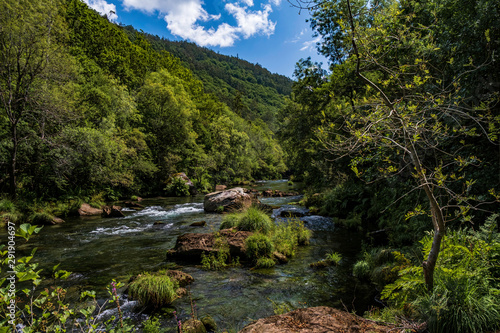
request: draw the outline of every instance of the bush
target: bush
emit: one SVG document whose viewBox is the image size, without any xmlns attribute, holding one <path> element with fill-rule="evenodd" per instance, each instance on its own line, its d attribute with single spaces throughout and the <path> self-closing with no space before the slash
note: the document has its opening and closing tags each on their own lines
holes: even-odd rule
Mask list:
<svg viewBox="0 0 500 333">
<path fill-rule="evenodd" d="M 220 226 L 220 230 L 232 228 L 237 226 L 240 220 L 240 214 L 234 213 L 226 215 L 225 215 Z"/>
<path fill-rule="evenodd" d="M 243 213 L 237 226 L 238 230 L 257 232 L 260 232 L 264 234 L 268 234 L 272 230 L 274 225 L 270 217 L 265 213 L 255 207 L 251 207 Z"/>
<path fill-rule="evenodd" d="M 297 241 L 299 245 L 309 245 L 309 241 L 311 236 L 312 236 L 312 231 L 309 229 L 305 227 L 303 222 L 299 220 L 294 220 L 289 222 L 296 235 Z"/>
<path fill-rule="evenodd" d="M 189 186 L 183 178 L 179 177 L 175 177 L 171 179 L 171 181 L 164 189 L 167 193 L 167 195 L 180 197 L 185 196 L 189 196 L 190 194 L 189 190 Z"/>
<path fill-rule="evenodd" d="M 7 199 L 1 199 L 0 202 L 0 213 L 15 213 L 17 210 L 15 204 L 11 201 Z"/>
<path fill-rule="evenodd" d="M 342 258 L 341 254 L 340 254 L 336 252 L 332 252 L 327 254 L 325 260 L 329 261 L 336 265 L 338 265 Z"/>
<path fill-rule="evenodd" d="M 434 289 L 428 293 L 423 279 L 422 268 L 418 266 L 412 266 L 400 272 L 400 278 L 392 284 L 386 286 L 381 294 L 393 306 L 400 308 L 406 308 L 410 303 L 417 313 L 416 317 L 426 321 L 431 332 L 482 332 L 493 331 L 500 327 L 500 305 L 499 298 L 500 292 L 497 288 L 500 278 L 496 273 L 500 256 L 500 245 L 497 240 L 498 236 L 494 229 L 487 227 L 495 221 L 489 220 L 480 232 L 467 231 L 454 231 L 445 236 L 434 274 Z M 432 234 L 430 233 L 421 240 L 424 258 L 429 251 L 432 241 Z"/>
<path fill-rule="evenodd" d="M 275 266 L 276 264 L 274 260 L 268 257 L 260 257 L 262 258 L 258 258 L 255 267 L 258 268 L 270 268 Z"/>
<path fill-rule="evenodd" d="M 141 304 L 155 308 L 159 308 L 172 303 L 177 297 L 176 290 L 178 289 L 178 285 L 167 276 L 166 271 L 162 270 L 153 274 L 148 272 L 139 275 L 135 280 L 130 283 L 129 288 L 129 293 L 131 297 L 138 300 Z"/>
<path fill-rule="evenodd" d="M 353 268 L 353 275 L 358 278 L 361 279 L 369 278 L 371 269 L 369 263 L 364 260 L 360 260 L 355 263 L 355 264 Z"/>
<path fill-rule="evenodd" d="M 31 215 L 29 219 L 31 222 L 32 223 L 38 225 L 49 225 L 53 224 L 54 216 L 46 212 L 39 212 Z"/>
<path fill-rule="evenodd" d="M 152 318 L 151 318 L 143 322 L 143 333 L 160 333 L 165 332 L 165 330 L 160 328 L 160 323 L 158 318 L 156 317 Z"/>
<path fill-rule="evenodd" d="M 246 251 L 247 257 L 257 261 L 259 258 L 266 257 L 270 258 L 274 250 L 274 246 L 269 237 L 265 235 L 260 233 L 256 233 L 248 237 L 245 242 Z"/>
</svg>

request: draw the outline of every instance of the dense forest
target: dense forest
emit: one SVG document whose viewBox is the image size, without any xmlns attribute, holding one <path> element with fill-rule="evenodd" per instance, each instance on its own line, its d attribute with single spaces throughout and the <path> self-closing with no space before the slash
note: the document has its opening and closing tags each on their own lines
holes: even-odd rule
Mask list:
<svg viewBox="0 0 500 333">
<path fill-rule="evenodd" d="M 283 75 L 273 74 L 258 64 L 252 64 L 237 57 L 222 55 L 211 50 L 186 41 L 177 42 L 144 33 L 142 35 L 149 41 L 155 50 L 168 52 L 182 60 L 183 64 L 190 69 L 203 82 L 205 91 L 216 96 L 223 102 L 231 108 L 233 112 L 248 120 L 263 119 L 273 131 L 277 128 L 277 113 L 284 105 L 283 96 L 288 96 L 291 92 L 292 81 Z M 130 26 L 125 27 L 132 41 L 138 35 L 136 30 Z"/>
<path fill-rule="evenodd" d="M 272 118 L 284 101 L 284 95 L 291 85 L 291 81 L 242 61 L 221 60 L 209 70 L 223 72 L 231 65 L 235 72 L 248 77 L 247 68 L 252 69 L 250 77 L 241 79 L 223 95 L 206 86 L 179 59 L 159 46 L 150 36 L 115 25 L 80 1 L 62 1 L 54 1 L 46 6 L 41 2 L 4 2 L 2 11 L 1 96 L 2 100 L 1 131 L 0 191 L 14 198 L 45 200 L 67 196 L 103 194 L 106 199 L 135 194 L 148 195 L 161 193 L 172 174 L 185 171 L 200 191 L 208 191 L 216 183 L 235 182 L 257 178 L 276 178 L 285 171 L 284 155 L 271 130 Z M 248 93 L 257 104 L 251 112 L 248 98 L 243 95 Z M 246 81 L 263 81 L 262 85 L 243 85 Z"/>
<path fill-rule="evenodd" d="M 236 184 L 258 179 L 275 179 L 289 174 L 291 181 L 304 183 L 307 190 L 301 202 L 314 214 L 332 217 L 335 225 L 363 235 L 363 250 L 352 269 L 353 280 L 369 283 L 379 294 L 383 306 L 366 316 L 420 332 L 492 332 L 500 328 L 500 240 L 498 214 L 500 207 L 500 1 L 445 0 L 441 1 L 288 0 L 299 10 L 310 10 L 310 25 L 319 41 L 318 52 L 329 59 L 328 69 L 305 58 L 297 62 L 293 81 L 236 57 L 225 56 L 188 42 L 174 42 L 122 25 L 113 24 L 79 0 L 3 0 L 0 6 L 0 213 L 5 220 L 23 220 L 43 211 L 55 215 L 66 215 L 74 203 L 114 201 L 133 196 L 180 195 L 174 176 L 184 171 L 201 194 L 213 190 L 216 184 Z"/>
</svg>

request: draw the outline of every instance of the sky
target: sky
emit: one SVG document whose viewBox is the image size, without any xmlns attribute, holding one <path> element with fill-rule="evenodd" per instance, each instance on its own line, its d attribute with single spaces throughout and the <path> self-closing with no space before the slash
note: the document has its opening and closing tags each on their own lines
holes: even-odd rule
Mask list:
<svg viewBox="0 0 500 333">
<path fill-rule="evenodd" d="M 326 68 L 327 60 L 316 52 L 316 43 L 319 39 L 313 37 L 313 32 L 306 20 L 309 16 L 309 12 L 292 7 L 287 0 L 82 0 L 104 16 L 105 13 L 112 22 L 133 26 L 139 30 L 175 41 L 186 40 L 211 49 L 222 54 L 237 56 L 252 63 L 257 63 L 272 72 L 292 77 L 296 62 L 300 59 L 310 57 L 313 61 L 322 62 Z"/>
</svg>

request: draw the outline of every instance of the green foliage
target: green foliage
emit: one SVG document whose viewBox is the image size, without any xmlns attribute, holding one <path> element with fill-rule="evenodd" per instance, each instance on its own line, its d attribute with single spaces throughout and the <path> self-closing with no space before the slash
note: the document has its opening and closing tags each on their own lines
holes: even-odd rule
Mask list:
<svg viewBox="0 0 500 333">
<path fill-rule="evenodd" d="M 29 223 L 25 223 L 20 225 L 15 235 L 24 238 L 27 242 L 33 234 L 38 234 L 42 229 L 42 227 L 38 227 L 30 224 Z"/>
<path fill-rule="evenodd" d="M 160 328 L 160 325 L 159 318 L 155 317 L 153 317 L 143 322 L 143 332 L 146 333 L 160 333 L 165 332 L 165 330 Z"/>
<path fill-rule="evenodd" d="M 202 268 L 208 270 L 220 270 L 228 267 L 229 263 L 228 261 L 231 260 L 229 245 L 226 238 L 218 233 L 214 233 L 214 240 L 213 249 L 215 250 L 208 254 L 202 253 L 201 260 Z M 239 257 L 231 263 L 235 266 L 239 265 Z"/>
<path fill-rule="evenodd" d="M 276 263 L 272 258 L 266 257 L 262 257 L 258 258 L 254 267 L 257 268 L 271 268 L 275 266 L 276 264 Z"/>
<path fill-rule="evenodd" d="M 361 279 L 368 278 L 370 275 L 371 268 L 368 262 L 364 260 L 358 260 L 353 267 L 353 275 L 358 278 Z"/>
<path fill-rule="evenodd" d="M 181 61 L 160 47 L 158 41 L 138 32 L 113 24 L 79 0 L 42 2 L 38 1 L 2 2 L 0 36 L 6 43 L 0 54 L 5 71 L 0 89 L 0 96 L 8 103 L 9 88 L 22 95 L 14 98 L 25 102 L 0 107 L 0 174 L 8 175 L 0 183 L 0 193 L 20 191 L 23 200 L 45 200 L 88 197 L 102 192 L 105 200 L 114 200 L 135 193 L 146 195 L 162 195 L 162 183 L 170 174 L 182 171 L 191 175 L 194 184 L 200 192 L 209 192 L 213 183 L 228 182 L 238 178 L 244 181 L 255 178 L 276 178 L 286 171 L 283 152 L 267 124 L 271 124 L 283 98 L 276 90 L 287 90 L 291 81 L 240 60 L 235 63 L 246 72 L 259 74 L 261 82 L 253 82 L 248 92 L 237 92 L 242 86 L 225 90 L 223 102 L 205 92 L 210 90 Z M 16 63 L 34 70 L 30 75 L 16 77 Z M 224 66 L 234 60 L 224 56 L 215 57 Z M 30 58 L 14 49 L 31 49 Z M 54 210 L 60 215 L 67 215 L 62 206 Z M 259 107 L 255 109 L 249 100 L 254 100 Z M 241 106 L 232 103 L 239 98 Z M 253 116 L 243 115 L 248 110 Z"/>
<path fill-rule="evenodd" d="M 192 43 L 171 41 L 155 36 L 147 34 L 141 34 L 157 50 L 165 50 L 171 53 L 183 61 L 186 67 L 190 68 L 203 83 L 207 92 L 216 96 L 230 107 L 234 113 L 246 119 L 251 120 L 262 118 L 272 130 L 276 125 L 276 112 L 284 104 L 284 97 L 290 93 L 292 81 L 288 78 L 277 74 L 272 74 L 258 64 L 253 64 L 241 59 L 220 54 L 206 48 L 202 48 Z M 124 27 L 132 40 L 138 35 L 137 31 L 130 26 Z"/>
<path fill-rule="evenodd" d="M 247 257 L 255 261 L 259 261 L 257 260 L 264 257 L 271 258 L 274 251 L 274 246 L 269 236 L 259 233 L 255 233 L 247 238 L 245 242 L 245 246 L 246 252 Z"/>
<path fill-rule="evenodd" d="M 488 331 L 498 329 L 500 320 L 500 304 L 498 300 L 499 291 L 497 287 L 500 277 L 497 270 L 500 247 L 497 242 L 488 242 L 482 239 L 484 230 L 479 232 L 463 230 L 451 232 L 445 237 L 436 268 L 434 289 L 428 292 L 425 287 L 420 267 L 412 266 L 400 271 L 399 278 L 396 282 L 385 287 L 381 295 L 393 305 L 399 308 L 411 306 L 414 315 L 427 321 L 431 332 L 465 332 Z M 422 238 L 423 255 L 430 248 L 432 241 L 432 234 Z M 485 233 L 491 235 L 489 231 Z"/>
<path fill-rule="evenodd" d="M 269 298 L 267 299 L 270 301 L 271 301 L 273 307 L 273 311 L 275 315 L 281 315 L 289 312 L 294 310 L 295 308 L 288 302 L 276 302 Z"/>
<path fill-rule="evenodd" d="M 143 273 L 137 276 L 136 279 L 131 282 L 129 286 L 129 293 L 131 297 L 138 300 L 143 305 L 155 308 L 159 308 L 165 305 L 171 304 L 177 297 L 176 291 L 178 287 L 177 283 L 171 280 L 164 270 L 152 273 L 148 272 Z"/>
<path fill-rule="evenodd" d="M 331 252 L 327 254 L 325 260 L 330 261 L 334 264 L 336 265 L 340 264 L 339 263 L 342 259 L 342 255 L 336 252 Z"/>
<path fill-rule="evenodd" d="M 264 212 L 255 207 L 250 207 L 242 214 L 237 225 L 237 229 L 239 230 L 256 232 L 260 232 L 264 234 L 269 234 L 272 229 L 274 224 L 268 215 Z"/>
<path fill-rule="evenodd" d="M 170 182 L 164 189 L 166 191 L 167 195 L 180 197 L 185 196 L 189 196 L 190 194 L 189 190 L 189 186 L 185 180 L 183 178 L 179 177 L 173 177 Z"/>
<path fill-rule="evenodd" d="M 220 230 L 232 228 L 237 226 L 241 218 L 242 217 L 240 213 L 233 213 L 229 214 L 223 216 L 222 222 L 220 226 Z"/>
<path fill-rule="evenodd" d="M 14 213 L 18 210 L 17 209 L 13 201 L 4 198 L 0 200 L 0 212 L 5 213 Z"/>
<path fill-rule="evenodd" d="M 33 214 L 29 217 L 29 221 L 34 224 L 37 225 L 49 225 L 53 224 L 53 222 L 54 216 L 46 212 L 38 212 Z"/>
<path fill-rule="evenodd" d="M 299 220 L 295 219 L 289 219 L 285 222 L 280 222 L 274 229 L 271 236 L 273 243 L 275 246 L 276 251 L 288 257 L 294 256 L 296 248 L 300 245 L 308 245 L 312 232 L 304 226 L 303 222 Z"/>
</svg>

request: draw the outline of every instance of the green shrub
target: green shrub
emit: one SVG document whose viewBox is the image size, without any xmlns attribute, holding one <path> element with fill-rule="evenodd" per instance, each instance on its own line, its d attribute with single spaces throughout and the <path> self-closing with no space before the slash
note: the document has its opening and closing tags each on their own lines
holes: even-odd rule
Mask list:
<svg viewBox="0 0 500 333">
<path fill-rule="evenodd" d="M 259 233 L 255 233 L 247 238 L 245 242 L 246 251 L 247 257 L 252 259 L 256 262 L 259 258 L 266 257 L 270 258 L 274 251 L 274 247 L 272 242 L 270 238 L 263 234 Z"/>
<path fill-rule="evenodd" d="M 382 295 L 391 305 L 400 308 L 404 308 L 410 305 L 414 308 L 418 318 L 426 321 L 431 332 L 484 332 L 493 331 L 500 327 L 500 304 L 498 300 L 500 295 L 498 288 L 500 277 L 495 273 L 499 263 L 500 253 L 500 244 L 496 241 L 489 242 L 485 240 L 483 231 L 479 232 L 467 231 L 453 231 L 443 238 L 443 243 L 434 274 L 434 288 L 430 293 L 426 290 L 421 266 L 411 266 L 401 271 L 399 279 L 384 288 Z M 421 240 L 423 252 L 424 259 L 429 250 L 433 239 L 431 232 Z M 491 237 L 485 237 L 492 240 L 496 239 L 496 233 L 493 229 Z"/>
<path fill-rule="evenodd" d="M 178 289 L 178 285 L 167 276 L 166 271 L 162 270 L 153 274 L 148 272 L 139 275 L 135 280 L 130 283 L 129 288 L 129 293 L 131 297 L 138 300 L 141 304 L 155 308 L 159 308 L 172 303 L 177 297 L 176 290 Z"/>
<path fill-rule="evenodd" d="M 303 222 L 297 219 L 298 220 L 293 220 L 288 223 L 291 224 L 293 230 L 296 235 L 297 239 L 299 245 L 309 245 L 309 241 L 311 236 L 312 236 L 312 231 L 309 229 L 305 227 Z"/>
<path fill-rule="evenodd" d="M 15 204 L 11 201 L 7 199 L 1 199 L 0 202 L 0 214 L 1 212 L 6 213 L 15 213 L 17 210 Z"/>
<path fill-rule="evenodd" d="M 268 234 L 272 229 L 274 225 L 270 217 L 265 213 L 255 207 L 251 207 L 245 211 L 242 215 L 239 221 L 237 226 L 238 230 L 257 232 L 260 232 L 264 234 Z"/>
<path fill-rule="evenodd" d="M 103 192 L 99 192 L 99 193 L 92 195 L 89 202 L 89 205 L 94 208 L 98 208 L 98 209 L 105 205 L 105 201 L 104 196 L 105 198 L 105 193 Z"/>
<path fill-rule="evenodd" d="M 353 267 L 353 275 L 358 278 L 361 279 L 368 278 L 370 275 L 371 270 L 370 266 L 368 262 L 364 260 L 358 260 Z"/>
<path fill-rule="evenodd" d="M 4 223 L 9 222 L 15 223 L 19 222 L 21 218 L 20 215 L 21 214 L 16 213 L 8 212 L 6 213 L 0 214 L 0 223 Z"/>
<path fill-rule="evenodd" d="M 152 318 L 151 318 L 143 322 L 143 333 L 162 333 L 166 331 L 165 329 L 161 329 L 159 319 L 156 317 Z"/>
<path fill-rule="evenodd" d="M 332 252 L 327 254 L 325 259 L 328 261 L 331 261 L 333 264 L 338 265 L 342 258 L 341 254 L 340 254 L 336 252 Z"/>
<path fill-rule="evenodd" d="M 54 216 L 46 212 L 39 212 L 31 215 L 29 219 L 31 223 L 38 225 L 49 225 L 53 224 L 53 222 Z"/>
<path fill-rule="evenodd" d="M 288 257 L 295 255 L 295 250 L 298 245 L 297 237 L 294 233 L 290 224 L 284 222 L 280 222 L 274 229 L 272 235 L 272 241 L 275 247 L 276 251 Z"/>
<path fill-rule="evenodd" d="M 220 230 L 232 228 L 237 226 L 239 222 L 240 218 L 240 214 L 236 213 L 232 213 L 232 214 L 225 215 L 222 220 L 222 222 L 220 226 Z"/>
<path fill-rule="evenodd" d="M 311 231 L 305 227 L 302 221 L 295 219 L 289 220 L 286 222 L 281 222 L 273 229 L 272 234 L 272 241 L 275 247 L 276 251 L 288 257 L 294 256 L 296 248 L 300 245 L 307 245 L 311 236 Z"/>
<path fill-rule="evenodd" d="M 189 186 L 183 178 L 179 177 L 173 177 L 170 182 L 164 189 L 166 191 L 167 195 L 180 197 L 185 196 L 189 196 L 190 194 L 189 190 Z"/>
<path fill-rule="evenodd" d="M 275 266 L 276 264 L 276 262 L 272 259 L 268 257 L 260 257 L 262 258 L 258 258 L 255 267 L 258 268 L 270 268 Z"/>
</svg>

